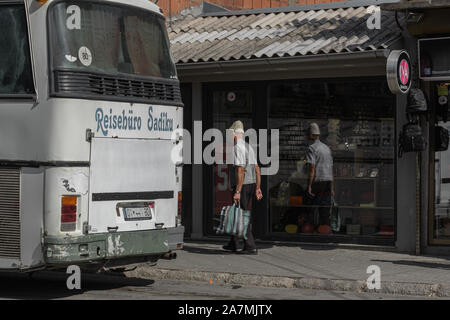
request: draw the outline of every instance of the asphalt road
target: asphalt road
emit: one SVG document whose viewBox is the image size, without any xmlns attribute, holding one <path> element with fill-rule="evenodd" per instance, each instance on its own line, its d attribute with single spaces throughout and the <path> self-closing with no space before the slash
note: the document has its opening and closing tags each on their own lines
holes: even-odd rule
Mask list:
<svg viewBox="0 0 450 320">
<path fill-rule="evenodd" d="M 0 273 L 0 299 L 66 299 L 89 300 L 207 300 L 261 299 L 263 300 L 282 299 L 307 300 L 339 299 L 352 300 L 389 299 L 424 299 L 424 297 L 396 296 L 362 293 L 326 291 L 277 288 L 249 287 L 216 285 L 208 282 L 194 282 L 163 280 L 155 281 L 124 277 L 120 275 L 90 274 L 83 274 L 81 285 L 81 290 L 68 290 L 66 286 L 67 274 L 57 272 L 38 272 L 31 276 L 24 274 L 12 274 Z"/>
</svg>

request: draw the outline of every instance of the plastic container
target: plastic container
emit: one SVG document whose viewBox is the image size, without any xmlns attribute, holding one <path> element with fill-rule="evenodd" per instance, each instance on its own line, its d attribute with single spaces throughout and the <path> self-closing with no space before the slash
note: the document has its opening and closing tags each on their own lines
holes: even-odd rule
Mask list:
<svg viewBox="0 0 450 320">
<path fill-rule="evenodd" d="M 290 204 L 293 205 L 302 205 L 303 203 L 303 197 L 301 196 L 291 196 L 290 199 Z"/>
</svg>

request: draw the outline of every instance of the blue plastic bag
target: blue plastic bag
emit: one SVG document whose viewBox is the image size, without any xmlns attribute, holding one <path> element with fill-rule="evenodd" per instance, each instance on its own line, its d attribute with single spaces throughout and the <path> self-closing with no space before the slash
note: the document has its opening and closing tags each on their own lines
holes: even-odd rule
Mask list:
<svg viewBox="0 0 450 320">
<path fill-rule="evenodd" d="M 243 238 L 247 241 L 247 232 L 250 221 L 251 215 L 251 211 L 240 208 L 240 204 L 236 205 L 235 204 L 223 207 L 220 214 L 218 227 L 216 229 L 216 234 L 226 234 Z"/>
</svg>

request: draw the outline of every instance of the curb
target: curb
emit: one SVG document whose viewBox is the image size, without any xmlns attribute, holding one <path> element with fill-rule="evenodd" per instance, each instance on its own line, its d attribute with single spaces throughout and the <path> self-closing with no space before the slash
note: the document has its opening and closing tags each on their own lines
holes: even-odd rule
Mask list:
<svg viewBox="0 0 450 320">
<path fill-rule="evenodd" d="M 221 272 L 197 271 L 138 267 L 137 269 L 125 272 L 126 277 L 132 277 L 144 279 L 161 280 L 169 280 L 192 281 L 213 283 L 223 285 L 257 286 L 262 287 L 291 288 L 319 290 L 348 291 L 359 293 L 376 293 L 398 295 L 425 296 L 430 297 L 450 297 L 450 285 L 415 283 L 393 282 L 382 282 L 379 290 L 368 288 L 366 281 L 313 278 L 286 277 L 231 273 Z"/>
</svg>

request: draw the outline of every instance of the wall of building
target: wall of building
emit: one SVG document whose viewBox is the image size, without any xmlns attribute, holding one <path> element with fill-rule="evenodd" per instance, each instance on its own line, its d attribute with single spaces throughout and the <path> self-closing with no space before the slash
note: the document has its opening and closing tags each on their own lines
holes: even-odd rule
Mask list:
<svg viewBox="0 0 450 320">
<path fill-rule="evenodd" d="M 242 10 L 255 9 L 279 7 L 299 5 L 309 5 L 345 1 L 343 0 L 209 0 L 208 2 L 212 3 L 230 10 Z M 156 4 L 163 10 L 165 17 L 172 17 L 178 14 L 184 9 L 201 5 L 202 0 L 160 0 Z"/>
</svg>

